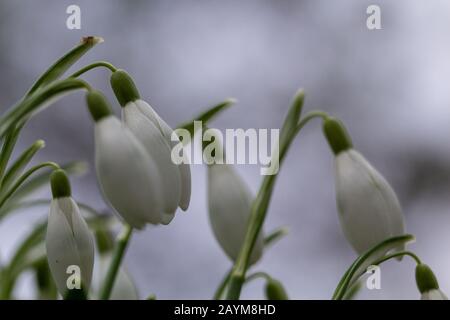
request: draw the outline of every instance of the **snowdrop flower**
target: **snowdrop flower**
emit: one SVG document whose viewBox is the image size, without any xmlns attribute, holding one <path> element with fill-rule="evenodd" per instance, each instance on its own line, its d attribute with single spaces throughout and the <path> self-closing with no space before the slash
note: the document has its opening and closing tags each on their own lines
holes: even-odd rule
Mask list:
<svg viewBox="0 0 450 320">
<path fill-rule="evenodd" d="M 85 294 L 90 286 L 94 262 L 94 250 L 93 237 L 80 213 L 78 206 L 71 196 L 71 191 L 68 178 L 63 170 L 55 170 L 51 176 L 51 186 L 53 197 L 51 204 L 48 222 L 46 238 L 46 247 L 48 263 L 53 277 L 59 292 L 65 297 L 70 293 L 69 290 L 76 289 L 83 289 Z M 72 274 L 80 276 L 74 282 L 70 279 Z M 76 270 L 79 270 L 79 274 L 75 274 Z"/>
<path fill-rule="evenodd" d="M 154 161 L 148 154 L 144 147 L 128 128 L 127 128 L 112 114 L 105 97 L 99 91 L 92 91 L 87 94 L 87 103 L 92 116 L 95 122 L 95 160 L 98 179 L 103 193 L 112 206 L 130 226 L 140 229 L 144 227 L 146 223 L 159 224 L 163 220 L 160 188 L 162 178 Z"/>
<path fill-rule="evenodd" d="M 146 151 L 155 163 L 157 170 L 161 176 L 162 208 L 162 223 L 167 224 L 172 220 L 178 207 L 185 211 L 189 206 L 191 191 L 191 181 L 190 168 L 188 162 L 177 165 L 171 159 L 171 148 L 179 143 L 178 137 L 174 134 L 172 129 L 162 120 L 149 104 L 142 100 L 134 83 L 130 76 L 124 70 L 118 70 L 111 75 L 111 85 L 122 108 L 122 120 L 125 125 L 143 145 Z"/>
<path fill-rule="evenodd" d="M 234 170 L 232 166 L 227 164 L 213 164 L 208 166 L 208 193 L 209 215 L 211 225 L 215 236 L 220 245 L 227 255 L 234 261 L 237 259 L 246 234 L 247 225 L 250 214 L 253 197 L 245 184 Z M 249 262 L 252 264 L 259 260 L 263 251 L 263 234 L 260 232 Z"/>
<path fill-rule="evenodd" d="M 442 292 L 439 288 L 438 282 L 434 274 L 431 269 L 427 265 L 423 264 L 418 264 L 416 268 L 416 282 L 419 290 L 421 294 L 421 300 L 448 300 L 447 296 Z"/>
<path fill-rule="evenodd" d="M 336 193 L 340 224 L 346 237 L 357 253 L 361 254 L 380 242 L 388 238 L 404 234 L 405 232 L 402 210 L 396 195 L 392 188 L 385 179 L 358 151 L 354 150 L 350 139 L 342 123 L 336 119 L 328 118 L 323 123 L 324 133 L 335 155 L 335 173 Z"/>
</svg>

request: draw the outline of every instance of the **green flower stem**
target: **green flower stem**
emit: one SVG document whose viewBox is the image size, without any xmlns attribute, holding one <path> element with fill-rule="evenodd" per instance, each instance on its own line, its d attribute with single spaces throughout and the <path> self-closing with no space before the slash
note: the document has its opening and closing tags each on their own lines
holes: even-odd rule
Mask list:
<svg viewBox="0 0 450 320">
<path fill-rule="evenodd" d="M 112 259 L 105 279 L 103 285 L 100 295 L 100 300 L 109 300 L 115 281 L 119 269 L 125 252 L 129 241 L 131 237 L 133 228 L 127 224 L 123 226 L 123 229 L 118 238 L 114 249 Z"/>
<path fill-rule="evenodd" d="M 30 176 L 35 172 L 43 168 L 47 167 L 51 167 L 54 169 L 60 169 L 59 165 L 53 162 L 45 162 L 31 168 L 27 171 L 21 176 L 18 179 L 12 187 L 8 191 L 0 200 L 0 209 L 5 203 L 14 193 L 28 178 Z"/>
<path fill-rule="evenodd" d="M 298 134 L 299 131 L 311 120 L 317 118 L 321 118 L 324 120 L 330 117 L 329 116 L 326 112 L 325 112 L 318 110 L 316 111 L 311 111 L 306 114 L 299 122 L 296 129 Z"/>
<path fill-rule="evenodd" d="M 247 230 L 241 250 L 233 268 L 232 274 L 230 278 L 230 284 L 226 299 L 235 300 L 239 299 L 241 290 L 244 283 L 246 274 L 249 264 L 250 257 L 258 235 L 265 220 L 266 215 L 275 183 L 277 175 L 267 175 L 264 179 L 254 202 L 253 202 Z M 312 111 L 304 116 L 304 118 L 299 121 L 295 129 L 288 137 L 284 143 L 280 145 L 279 161 L 280 167 L 292 142 L 296 136 L 309 121 L 315 118 L 327 118 L 328 116 L 325 112 L 319 111 Z M 288 123 L 289 119 L 287 119 L 285 123 Z"/>
<path fill-rule="evenodd" d="M 110 63 L 106 61 L 100 61 L 93 63 L 86 66 L 77 71 L 68 77 L 70 78 L 74 78 L 78 77 L 83 74 L 95 68 L 102 67 L 104 67 L 108 69 L 112 72 L 118 71 L 117 70 L 117 68 L 113 65 Z"/>
<path fill-rule="evenodd" d="M 288 230 L 287 227 L 281 227 L 271 232 L 265 237 L 264 241 L 264 245 L 265 249 L 266 249 L 274 244 L 280 240 L 280 239 L 288 234 Z M 226 288 L 230 279 L 232 270 L 231 268 L 226 274 L 220 283 L 214 295 L 213 299 L 216 300 L 220 300 L 224 294 Z"/>
<path fill-rule="evenodd" d="M 246 278 L 245 282 L 247 283 L 253 281 L 253 280 L 261 278 L 268 281 L 272 280 L 271 276 L 268 274 L 264 272 L 255 272 Z"/>
<path fill-rule="evenodd" d="M 382 256 L 398 247 L 415 240 L 414 236 L 408 234 L 392 237 L 379 243 L 358 257 L 347 270 L 342 277 L 333 294 L 332 299 L 335 300 L 341 300 L 345 296 L 346 292 L 359 277 L 366 272 L 367 267 L 374 264 L 377 261 L 375 257 Z"/>
<path fill-rule="evenodd" d="M 374 265 L 378 265 L 393 258 L 405 256 L 410 256 L 418 265 L 422 263 L 420 259 L 417 255 L 412 252 L 408 251 L 399 251 L 401 252 L 396 252 L 388 255 L 374 262 Z"/>
<path fill-rule="evenodd" d="M 220 283 L 213 297 L 214 300 L 220 300 L 224 294 L 226 288 L 230 279 L 232 273 L 232 269 L 230 269 L 226 274 L 223 279 Z"/>
</svg>

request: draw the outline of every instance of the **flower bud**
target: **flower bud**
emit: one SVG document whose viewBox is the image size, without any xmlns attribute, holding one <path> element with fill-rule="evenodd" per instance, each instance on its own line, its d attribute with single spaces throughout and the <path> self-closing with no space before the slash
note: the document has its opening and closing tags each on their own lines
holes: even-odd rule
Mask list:
<svg viewBox="0 0 450 320">
<path fill-rule="evenodd" d="M 416 271 L 415 273 L 417 286 L 421 294 L 421 300 L 447 300 L 446 296 L 439 288 L 438 282 L 433 272 L 429 266 L 424 264 L 418 264 L 416 267 Z"/>
<path fill-rule="evenodd" d="M 49 266 L 59 292 L 65 297 L 72 296 L 74 291 L 80 291 L 87 292 L 91 282 L 94 259 L 94 250 L 93 237 L 85 221 L 81 215 L 77 204 L 71 197 L 69 180 L 63 170 L 57 170 L 52 173 L 50 181 L 53 197 L 51 204 L 47 227 L 46 242 L 47 257 Z"/>
<path fill-rule="evenodd" d="M 88 107 L 92 117 L 95 122 L 97 122 L 102 119 L 112 114 L 111 110 L 106 100 L 106 99 L 100 91 L 98 91 L 92 90 L 87 93 L 86 98 Z"/>
<path fill-rule="evenodd" d="M 281 282 L 272 278 L 269 278 L 266 283 L 265 290 L 266 296 L 268 300 L 289 300 L 289 298 Z"/>
<path fill-rule="evenodd" d="M 405 230 L 401 206 L 393 189 L 385 179 L 358 151 L 354 150 L 351 140 L 343 124 L 335 118 L 326 118 L 323 123 L 323 131 L 335 156 L 335 176 L 337 204 L 341 226 L 347 239 L 358 254 L 364 253 L 375 245 L 388 238 L 404 234 Z"/>
<path fill-rule="evenodd" d="M 134 82 L 129 74 L 123 70 L 118 70 L 112 73 L 110 80 L 111 86 L 121 106 L 125 106 L 128 102 L 132 102 L 141 99 L 137 88 Z"/>
<path fill-rule="evenodd" d="M 349 149 L 353 147 L 351 139 L 348 134 L 342 122 L 337 119 L 329 117 L 323 121 L 323 130 L 329 144 L 335 155 L 337 155 L 341 152 Z"/>
</svg>

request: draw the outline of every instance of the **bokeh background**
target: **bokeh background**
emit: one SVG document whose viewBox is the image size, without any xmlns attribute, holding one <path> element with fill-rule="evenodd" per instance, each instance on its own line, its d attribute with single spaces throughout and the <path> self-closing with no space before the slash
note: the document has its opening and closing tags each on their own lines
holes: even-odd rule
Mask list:
<svg viewBox="0 0 450 320">
<path fill-rule="evenodd" d="M 133 74 L 142 94 L 168 123 L 174 126 L 227 97 L 236 97 L 240 102 L 213 122 L 217 128 L 279 128 L 294 93 L 300 87 L 305 88 L 307 95 L 305 111 L 319 108 L 338 116 L 346 123 L 356 146 L 391 183 L 397 192 L 404 208 L 408 231 L 417 236 L 417 242 L 410 247 L 435 270 L 443 290 L 450 294 L 450 196 L 450 150 L 448 146 L 450 134 L 450 1 L 440 1 L 282 0 L 219 1 L 203 0 L 166 1 L 62 1 L 0 0 L 0 104 L 2 113 L 19 99 L 40 73 L 85 35 L 101 35 L 106 41 L 87 54 L 77 66 L 101 59 L 109 61 Z M 322 135 L 319 123 L 314 121 L 304 129 L 294 144 L 280 173 L 265 227 L 267 231 L 283 225 L 290 227 L 290 234 L 268 251 L 255 269 L 266 271 L 283 282 L 293 299 L 328 299 L 343 273 L 356 256 L 344 238 L 338 223 L 334 196 L 333 159 Z M 206 202 L 206 167 L 195 164 L 192 168 L 193 188 L 191 205 L 187 213 L 180 213 L 168 227 L 150 227 L 134 235 L 125 263 L 135 280 L 142 298 L 153 292 L 161 299 L 206 299 L 211 297 L 218 283 L 231 264 L 214 239 L 208 221 Z M 47 142 L 47 148 L 38 155 L 37 160 L 52 160 L 62 163 L 72 160 L 85 160 L 93 164 L 93 125 L 85 106 L 83 93 L 76 93 L 62 100 L 37 116 L 28 124 L 19 142 L 19 151 L 40 137 Z M 363 290 L 358 297 L 368 299 L 416 299 L 420 296 L 414 284 L 414 263 L 406 257 L 403 262 L 388 262 L 382 269 L 382 290 Z M 0 258 L 7 261 L 18 241 L 34 224 L 48 213 L 41 209 L 18 213 L 0 224 Z M 92 169 L 86 176 L 72 180 L 75 197 L 101 211 L 108 211 L 97 188 L 95 174 Z M 366 7 L 375 3 L 382 9 L 382 30 L 369 31 L 366 27 Z M 113 99 L 106 69 L 89 73 L 85 78 Z M 259 167 L 249 165 L 236 168 L 255 193 L 261 181 Z M 81 7 L 82 30 L 66 29 L 66 7 L 74 3 Z M 256 281 L 244 288 L 243 298 L 263 298 L 262 282 Z M 31 297 L 33 290 L 29 275 L 24 275 L 15 296 L 23 298 Z"/>
</svg>

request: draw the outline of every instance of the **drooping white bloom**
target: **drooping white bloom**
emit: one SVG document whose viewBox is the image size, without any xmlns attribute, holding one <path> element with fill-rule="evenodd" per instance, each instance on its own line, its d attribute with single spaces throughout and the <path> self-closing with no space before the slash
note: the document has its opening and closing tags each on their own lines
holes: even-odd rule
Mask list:
<svg viewBox="0 0 450 320">
<path fill-rule="evenodd" d="M 70 187 L 66 174 L 61 170 L 57 170 L 52 174 L 51 181 L 53 195 L 48 220 L 46 239 L 46 249 L 49 266 L 59 292 L 64 296 L 72 289 L 83 289 L 86 294 L 91 282 L 94 261 L 94 250 L 93 237 L 80 213 L 78 206 L 75 201 L 71 198 L 70 191 Z M 81 276 L 74 282 L 69 279 L 71 275 Z"/>
<path fill-rule="evenodd" d="M 324 128 L 325 134 L 335 154 L 335 166 L 336 194 L 340 223 L 346 237 L 357 253 L 361 254 L 380 242 L 394 236 L 403 235 L 405 231 L 402 211 L 397 196 L 387 181 L 358 151 L 354 150 L 342 124 L 336 120 L 331 118 L 324 121 Z"/>
<path fill-rule="evenodd" d="M 113 116 L 109 116 L 97 122 L 95 126 L 95 147 L 96 153 L 95 158 L 97 173 L 101 187 L 107 198 L 120 215 L 132 226 L 136 228 L 142 228 L 146 223 L 159 224 L 162 218 L 161 214 L 160 191 L 161 180 L 155 164 L 138 141 L 128 129 L 124 127 L 118 119 Z"/>
<path fill-rule="evenodd" d="M 163 219 L 161 199 L 161 177 L 155 163 L 140 142 L 111 112 L 104 97 L 99 92 L 90 92 L 87 97 L 88 105 L 95 122 L 95 160 L 98 179 L 102 190 L 106 198 L 125 221 L 133 227 L 140 229 L 147 223 L 156 224 L 161 223 Z"/>
<path fill-rule="evenodd" d="M 437 280 L 433 272 L 429 266 L 425 264 L 421 263 L 416 266 L 415 275 L 416 283 L 419 290 L 421 294 L 421 300 L 448 300 L 447 296 L 439 289 L 439 285 Z"/>
<path fill-rule="evenodd" d="M 213 164 L 208 166 L 208 193 L 209 215 L 211 225 L 215 236 L 220 245 L 227 255 L 234 261 L 237 259 L 239 252 L 244 241 L 253 198 L 247 187 L 238 174 L 234 171 L 233 167 L 227 164 Z M 252 264 L 259 260 L 263 251 L 263 233 L 260 232 L 249 262 Z"/>
<path fill-rule="evenodd" d="M 351 149 L 342 152 L 337 155 L 335 159 L 336 173 L 336 188 L 340 222 L 345 235 L 356 251 L 360 254 L 366 251 L 378 243 L 390 237 L 401 235 L 405 233 L 402 211 L 398 200 L 395 193 L 391 187 L 381 174 L 380 175 L 361 154 L 355 150 Z"/>
<path fill-rule="evenodd" d="M 177 206 L 186 211 L 189 205 L 191 192 L 191 183 L 190 168 L 188 163 L 176 164 L 171 160 L 171 150 L 173 146 L 177 145 L 180 141 L 172 141 L 172 136 L 173 130 L 158 115 L 149 104 L 139 98 L 139 94 L 130 76 L 122 70 L 115 71 L 111 78 L 112 87 L 117 97 L 123 108 L 122 110 L 123 122 L 126 126 L 142 144 L 147 152 L 154 162 L 157 170 L 162 177 L 161 182 L 162 204 L 163 215 L 162 223 L 167 224 L 173 219 Z"/>
<path fill-rule="evenodd" d="M 191 188 L 190 173 L 190 168 L 188 164 L 183 164 L 177 165 L 172 162 L 171 157 L 171 148 L 175 142 L 170 141 L 173 130 L 154 112 L 154 110 L 144 100 L 137 100 L 133 102 L 129 102 L 124 106 L 122 111 L 124 124 L 128 127 L 144 146 L 154 161 L 159 172 L 165 179 L 162 179 L 163 207 L 164 215 L 168 223 L 173 217 L 178 206 L 184 210 L 188 208 L 190 197 Z"/>
</svg>

